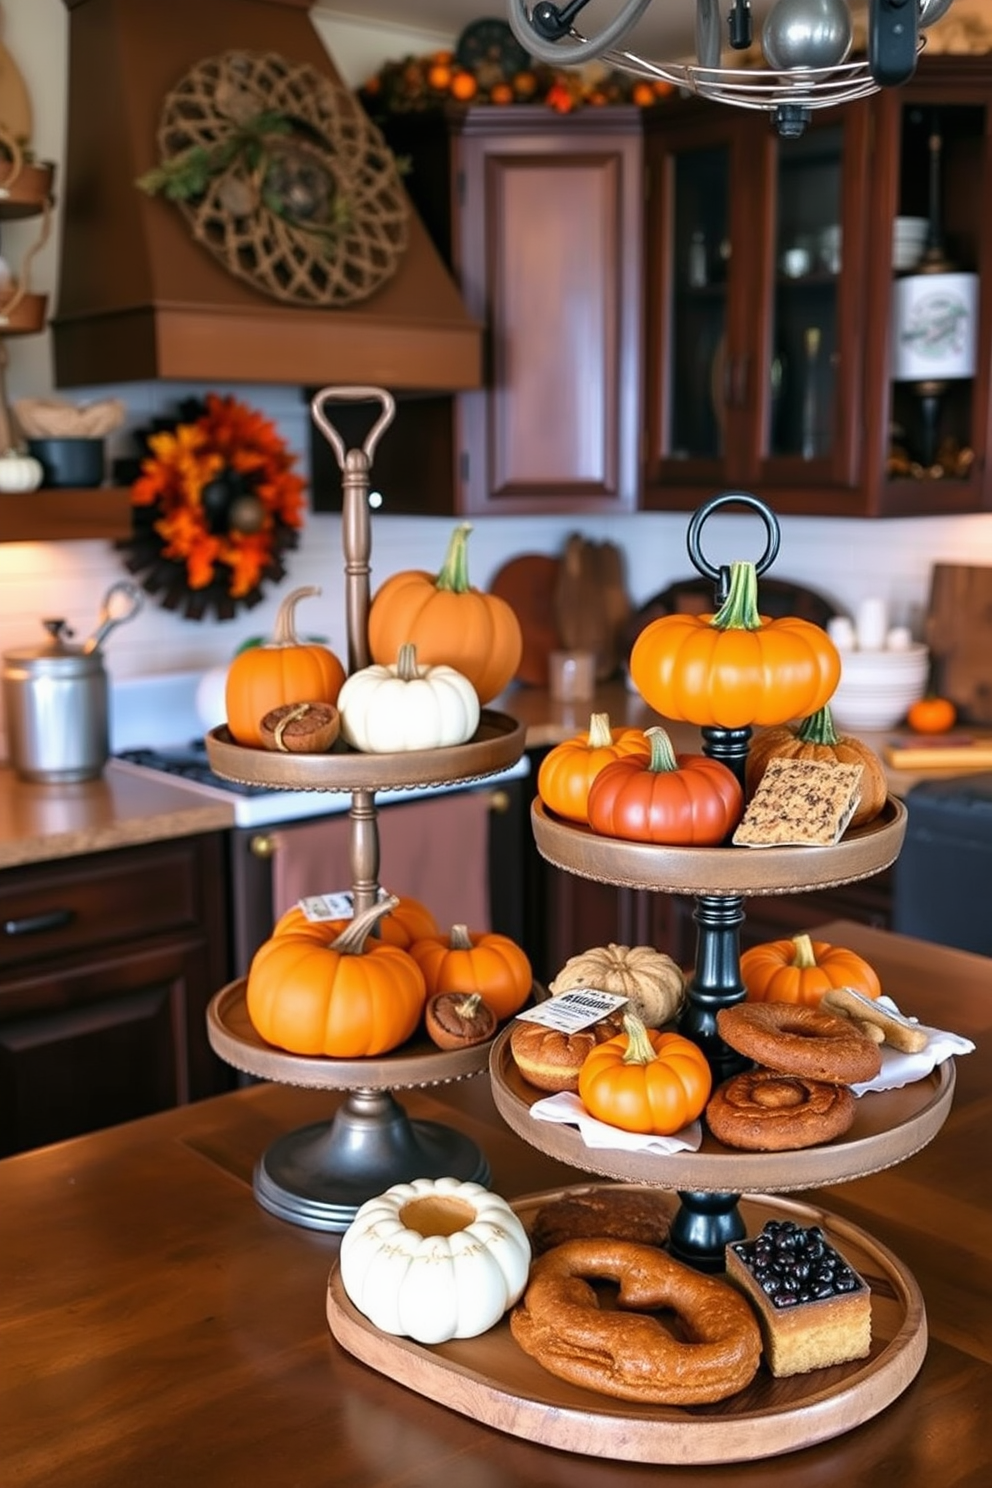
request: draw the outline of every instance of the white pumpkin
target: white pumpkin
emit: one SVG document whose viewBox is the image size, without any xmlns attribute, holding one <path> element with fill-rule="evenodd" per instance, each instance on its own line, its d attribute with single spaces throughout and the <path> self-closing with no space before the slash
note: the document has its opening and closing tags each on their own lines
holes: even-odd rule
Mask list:
<svg viewBox="0 0 992 1488">
<path fill-rule="evenodd" d="M 470 740 L 477 729 L 480 715 L 479 697 L 469 679 L 449 665 L 417 666 L 415 646 L 404 644 L 394 665 L 373 664 L 351 674 L 343 684 L 337 701 L 343 737 L 355 748 L 365 753 L 387 753 L 434 749 L 462 744 Z"/>
<path fill-rule="evenodd" d="M 445 1177 L 399 1183 L 362 1205 L 342 1237 L 339 1262 L 342 1285 L 352 1304 L 381 1331 L 427 1344 L 474 1337 L 490 1329 L 522 1295 L 528 1280 L 531 1248 L 525 1229 L 507 1201 L 476 1183 Z"/>
<path fill-rule="evenodd" d="M 44 473 L 42 464 L 34 457 L 11 448 L 0 454 L 0 492 L 15 494 L 32 492 L 41 485 Z"/>
</svg>

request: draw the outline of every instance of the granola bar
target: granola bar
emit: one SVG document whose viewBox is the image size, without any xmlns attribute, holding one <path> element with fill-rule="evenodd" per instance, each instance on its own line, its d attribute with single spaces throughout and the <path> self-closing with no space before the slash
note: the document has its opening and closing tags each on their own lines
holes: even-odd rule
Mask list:
<svg viewBox="0 0 992 1488">
<path fill-rule="evenodd" d="M 782 845 L 831 846 L 839 840 L 854 814 L 860 797 L 862 765 L 773 757 L 731 840 L 736 845 L 753 847 Z"/>
</svg>

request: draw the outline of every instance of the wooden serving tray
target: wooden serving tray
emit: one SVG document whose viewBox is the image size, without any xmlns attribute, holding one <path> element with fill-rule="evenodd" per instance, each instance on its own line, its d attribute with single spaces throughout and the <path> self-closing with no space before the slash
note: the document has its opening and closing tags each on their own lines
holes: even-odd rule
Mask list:
<svg viewBox="0 0 992 1488">
<path fill-rule="evenodd" d="M 748 1234 L 755 1235 L 770 1217 L 820 1225 L 829 1239 L 868 1282 L 872 1293 L 872 1346 L 869 1358 L 777 1381 L 763 1364 L 747 1389 L 716 1405 L 689 1407 L 642 1406 L 600 1395 L 556 1379 L 516 1345 L 507 1318 L 478 1338 L 428 1346 L 379 1332 L 347 1299 L 336 1264 L 329 1277 L 326 1312 L 332 1335 L 347 1352 L 405 1387 L 498 1430 L 547 1446 L 596 1457 L 679 1466 L 750 1461 L 783 1454 L 839 1435 L 876 1416 L 908 1387 L 922 1365 L 928 1341 L 924 1302 L 914 1278 L 889 1250 L 857 1227 L 812 1205 L 756 1194 L 740 1203 Z M 523 1197 L 513 1205 L 527 1226 L 543 1203 L 567 1193 L 589 1191 L 590 1185 Z M 672 1213 L 679 1202 L 672 1194 Z"/>
</svg>

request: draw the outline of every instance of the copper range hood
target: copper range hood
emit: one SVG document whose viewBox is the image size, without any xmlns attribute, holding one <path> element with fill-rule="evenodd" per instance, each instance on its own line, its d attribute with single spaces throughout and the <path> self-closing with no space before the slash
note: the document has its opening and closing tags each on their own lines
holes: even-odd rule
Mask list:
<svg viewBox="0 0 992 1488">
<path fill-rule="evenodd" d="M 162 379 L 323 385 L 335 382 L 381 385 L 399 392 L 451 392 L 481 385 L 481 328 L 466 312 L 455 283 L 411 206 L 408 247 L 394 274 L 367 299 L 337 310 L 283 304 L 235 277 L 193 238 L 178 208 L 135 187 L 136 178 L 158 162 L 156 133 L 162 101 L 191 65 L 231 49 L 274 53 L 311 66 L 336 83 L 342 82 L 308 16 L 308 0 L 67 0 L 69 16 L 69 90 L 66 159 L 60 192 L 63 218 L 59 300 L 52 324 L 56 385 L 66 387 Z"/>
</svg>

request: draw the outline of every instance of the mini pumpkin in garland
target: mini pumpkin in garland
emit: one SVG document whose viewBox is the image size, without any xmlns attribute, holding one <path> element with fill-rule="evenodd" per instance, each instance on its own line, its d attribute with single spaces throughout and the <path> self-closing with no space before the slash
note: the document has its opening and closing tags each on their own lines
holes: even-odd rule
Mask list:
<svg viewBox="0 0 992 1488">
<path fill-rule="evenodd" d="M 881 983 L 872 965 L 853 950 L 810 938 L 809 934 L 799 934 L 791 938 L 760 943 L 745 950 L 740 957 L 740 972 L 748 1002 L 782 1002 L 816 1007 L 825 993 L 832 988 L 848 987 L 873 1000 L 881 995 Z"/>
<path fill-rule="evenodd" d="M 558 816 L 582 823 L 588 823 L 588 796 L 591 783 L 607 764 L 630 756 L 644 761 L 650 756 L 650 744 L 643 729 L 625 726 L 611 727 L 608 713 L 593 713 L 587 733 L 579 734 L 556 745 L 546 754 L 539 767 L 537 786 L 540 801 Z"/>
<path fill-rule="evenodd" d="M 343 664 L 330 648 L 318 642 L 300 640 L 295 629 L 295 607 L 304 598 L 321 593 L 317 586 L 303 586 L 286 595 L 278 610 L 271 638 L 257 646 L 250 646 L 239 652 L 228 668 L 225 683 L 225 708 L 229 732 L 238 745 L 261 748 L 266 745 L 260 724 L 266 715 L 282 706 L 306 702 L 336 705 L 345 676 Z"/>
<path fill-rule="evenodd" d="M 418 664 L 417 649 L 411 642 L 401 646 L 395 664 L 373 664 L 351 674 L 342 685 L 338 701 L 343 736 L 352 747 L 366 753 L 408 752 L 457 746 L 470 740 L 478 727 L 480 715 L 479 699 L 470 680 L 452 666 Z"/>
<path fill-rule="evenodd" d="M 857 764 L 862 766 L 859 803 L 850 823 L 851 828 L 861 826 L 877 817 L 885 806 L 888 795 L 888 782 L 882 762 L 870 746 L 855 736 L 837 733 L 828 703 L 796 725 L 788 724 L 760 731 L 751 741 L 745 769 L 745 780 L 748 797 L 753 796 L 771 759 L 778 757 L 816 760 L 828 763 Z"/>
<path fill-rule="evenodd" d="M 501 1022 L 510 1017 L 524 1005 L 533 988 L 533 974 L 529 957 L 511 937 L 490 931 L 470 932 L 466 926 L 455 924 L 447 936 L 428 937 L 412 944 L 409 952 L 423 972 L 429 998 L 446 992 L 479 993 Z"/>
<path fill-rule="evenodd" d="M 700 1116 L 705 1107 L 712 1088 L 712 1075 L 705 1056 L 698 1046 L 680 1034 L 646 1029 L 641 1021 L 629 1013 L 624 1018 L 625 1032 L 593 1048 L 584 1060 L 579 1075 L 579 1097 L 591 1115 L 609 1125 L 640 1134 L 672 1135 Z"/>
<path fill-rule="evenodd" d="M 744 800 L 742 787 L 729 767 L 707 755 L 675 755 L 668 733 L 658 725 L 646 731 L 651 751 L 647 761 L 635 756 L 604 765 L 590 785 L 588 799 L 588 825 L 599 834 L 631 841 L 676 846 L 716 846 L 727 838 L 742 817 Z"/>
</svg>

